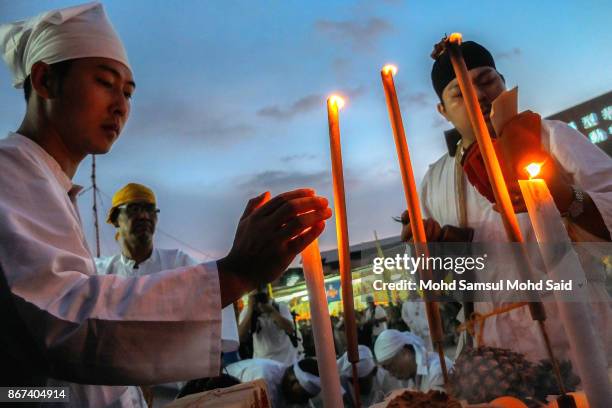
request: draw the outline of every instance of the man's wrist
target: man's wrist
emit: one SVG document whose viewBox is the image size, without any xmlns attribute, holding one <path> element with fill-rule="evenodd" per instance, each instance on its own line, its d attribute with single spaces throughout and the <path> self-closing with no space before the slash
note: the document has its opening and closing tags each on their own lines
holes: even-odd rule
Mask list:
<svg viewBox="0 0 612 408">
<path fill-rule="evenodd" d="M 239 269 L 229 256 L 228 256 L 217 261 L 217 267 L 222 297 L 223 306 L 232 302 L 244 294 L 249 292 L 255 288 L 255 285 L 248 279 L 239 273 Z"/>
</svg>

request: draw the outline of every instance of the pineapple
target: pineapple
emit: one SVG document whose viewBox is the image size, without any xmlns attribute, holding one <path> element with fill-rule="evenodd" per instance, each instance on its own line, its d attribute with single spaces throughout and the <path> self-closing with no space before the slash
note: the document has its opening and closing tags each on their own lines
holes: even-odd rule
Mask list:
<svg viewBox="0 0 612 408">
<path fill-rule="evenodd" d="M 454 365 L 454 369 L 450 377 L 450 393 L 460 399 L 465 399 L 470 403 L 485 403 L 501 396 L 513 396 L 527 402 L 535 393 L 534 383 L 537 377 L 537 372 L 535 364 L 531 363 L 521 354 L 505 349 L 490 347 L 479 347 L 481 348 L 464 350 Z"/>
</svg>

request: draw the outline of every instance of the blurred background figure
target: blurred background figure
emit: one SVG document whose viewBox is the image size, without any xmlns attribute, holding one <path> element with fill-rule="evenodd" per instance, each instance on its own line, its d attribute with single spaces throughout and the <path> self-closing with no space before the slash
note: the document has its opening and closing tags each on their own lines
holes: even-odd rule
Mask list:
<svg viewBox="0 0 612 408">
<path fill-rule="evenodd" d="M 270 359 L 289 366 L 298 360 L 298 343 L 297 328 L 294 324 L 293 317 L 287 305 L 275 302 L 269 295 L 267 291 L 261 289 L 250 294 L 247 305 L 240 314 L 238 330 L 241 342 L 247 342 L 252 339 L 253 358 Z"/>
<path fill-rule="evenodd" d="M 382 306 L 375 304 L 373 296 L 369 295 L 366 298 L 367 306 L 362 315 L 360 321 L 360 326 L 363 332 L 363 337 L 365 337 L 366 342 L 362 344 L 370 346 L 374 344 L 377 338 L 383 331 L 387 329 L 387 315 Z M 371 329 L 371 333 L 368 337 L 367 332 Z"/>
</svg>

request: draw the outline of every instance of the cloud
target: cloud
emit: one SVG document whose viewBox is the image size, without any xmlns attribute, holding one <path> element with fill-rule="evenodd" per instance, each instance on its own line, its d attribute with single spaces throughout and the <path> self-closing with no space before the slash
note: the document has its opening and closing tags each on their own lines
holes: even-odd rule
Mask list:
<svg viewBox="0 0 612 408">
<path fill-rule="evenodd" d="M 277 105 L 273 105 L 262 108 L 257 111 L 257 115 L 278 120 L 288 120 L 299 114 L 308 112 L 320 107 L 324 101 L 324 96 L 320 94 L 312 94 L 301 98 L 292 103 L 288 108 L 284 109 L 281 108 Z"/>
<path fill-rule="evenodd" d="M 511 50 L 503 52 L 498 53 L 496 56 L 497 59 L 509 59 L 521 56 L 522 52 L 523 51 L 519 48 L 516 47 Z"/>
<path fill-rule="evenodd" d="M 132 113 L 132 117 L 128 123 L 130 134 L 147 135 L 154 135 L 161 138 L 167 138 L 178 144 L 187 143 L 204 143 L 208 147 L 224 147 L 235 144 L 249 138 L 255 133 L 256 129 L 249 123 L 237 121 L 227 121 L 228 117 L 241 117 L 210 103 L 203 109 L 200 104 L 192 104 L 174 99 L 157 97 L 156 102 L 137 106 Z"/>
<path fill-rule="evenodd" d="M 304 153 L 302 154 L 297 154 L 284 156 L 280 158 L 281 161 L 287 163 L 296 161 L 309 160 L 313 160 L 317 158 L 317 156 L 313 154 L 310 154 Z"/>
<path fill-rule="evenodd" d="M 274 120 L 283 121 L 291 119 L 296 116 L 302 114 L 321 108 L 325 104 L 326 96 L 322 94 L 312 94 L 301 98 L 292 103 L 288 108 L 284 109 L 277 105 L 271 105 L 261 108 L 256 112 L 258 116 L 266 117 Z M 339 93 L 351 99 L 357 98 L 363 95 L 367 89 L 364 85 L 361 85 L 356 87 L 342 90 L 340 88 Z"/>
<path fill-rule="evenodd" d="M 349 20 L 341 21 L 335 21 L 323 19 L 315 22 L 315 30 L 320 33 L 329 37 L 333 40 L 347 41 L 356 51 L 374 48 L 376 42 L 380 37 L 393 31 L 394 27 L 391 23 L 378 17 L 371 17 L 363 21 L 353 21 Z"/>
<path fill-rule="evenodd" d="M 433 107 L 431 106 L 436 105 L 432 102 L 430 94 L 423 92 L 418 92 L 414 93 L 404 93 L 400 94 L 400 100 L 402 104 L 409 105 L 413 107 L 422 108 Z"/>
<path fill-rule="evenodd" d="M 268 170 L 250 176 L 246 180 L 236 184 L 236 186 L 239 190 L 248 191 L 253 193 L 270 190 L 274 193 L 291 190 L 296 188 L 305 187 L 313 187 L 317 189 L 329 186 L 331 182 L 330 171 L 307 172 L 276 170 Z"/>
</svg>

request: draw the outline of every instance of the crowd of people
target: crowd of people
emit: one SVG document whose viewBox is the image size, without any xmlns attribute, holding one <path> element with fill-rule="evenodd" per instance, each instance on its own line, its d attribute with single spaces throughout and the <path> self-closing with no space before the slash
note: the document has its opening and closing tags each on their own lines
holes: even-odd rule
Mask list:
<svg viewBox="0 0 612 408">
<path fill-rule="evenodd" d="M 267 192 L 250 200 L 239 220 L 234 242 L 226 258 L 202 264 L 179 250 L 155 248 L 153 244 L 159 209 L 155 193 L 148 187 L 131 182 L 116 192 L 106 221 L 116 227 L 117 255 L 93 260 L 85 239 L 76 202 L 80 187 L 71 180 L 86 155 L 107 153 L 118 137 L 129 116 L 135 76 L 122 43 L 99 2 L 62 9 L 53 10 L 30 19 L 0 26 L 0 50 L 13 75 L 13 85 L 24 90 L 26 112 L 19 128 L 0 141 L 0 297 L 5 317 L 2 334 L 0 386 L 65 386 L 71 388 L 70 406 L 144 407 L 151 403 L 151 385 L 170 384 L 182 395 L 260 378 L 266 381 L 274 407 L 321 405 L 319 372 L 308 324 L 297 323 L 287 305 L 275 301 L 263 288 L 280 277 L 296 256 L 322 232 L 331 213 L 327 200 L 310 189 L 297 189 L 273 197 Z M 444 241 L 443 225 L 469 230 L 474 242 L 506 240 L 503 225 L 492 201 L 463 99 L 448 54 L 436 55 L 430 79 L 439 98 L 438 110 L 462 135 L 457 148 L 430 166 L 423 182 L 421 197 L 428 241 Z M 560 122 L 544 121 L 533 113 L 516 117 L 508 129 L 535 136 L 536 148 L 553 168 L 545 177 L 573 240 L 609 242 L 612 228 L 612 161 L 577 131 Z M 378 402 L 392 389 L 444 390 L 439 357 L 431 351 L 431 340 L 422 302 L 394 302 L 384 307 L 368 296 L 366 308 L 358 314 L 360 395 L 364 405 Z M 488 344 L 515 350 L 534 360 L 546 354 L 536 326 L 524 307 L 491 317 L 483 332 Z M 492 101 L 505 90 L 505 82 L 488 50 L 469 40 L 460 46 L 487 122 Z M 341 315 L 331 319 L 346 405 L 354 404 Z M 600 339 L 612 339 L 609 296 L 607 301 L 594 302 L 592 318 Z M 554 308 L 547 304 L 548 323 L 555 334 L 553 347 L 558 356 L 569 356 L 570 347 Z M 533 235 L 515 180 L 510 174 L 508 185 L 525 236 Z M 512 138 L 500 131 L 497 147 L 511 165 L 525 146 L 513 146 Z M 476 303 L 476 311 L 482 314 L 497 310 L 497 303 Z M 411 240 L 410 221 L 404 213 L 402 238 Z M 447 308 L 447 325 L 454 326 L 457 309 Z M 233 305 L 246 294 L 250 298 L 240 311 Z M 610 344 L 601 344 L 611 362 Z M 452 370 L 452 359 L 445 363 Z"/>
</svg>

